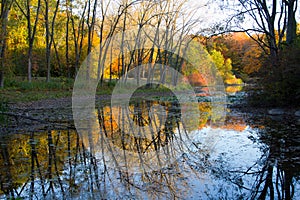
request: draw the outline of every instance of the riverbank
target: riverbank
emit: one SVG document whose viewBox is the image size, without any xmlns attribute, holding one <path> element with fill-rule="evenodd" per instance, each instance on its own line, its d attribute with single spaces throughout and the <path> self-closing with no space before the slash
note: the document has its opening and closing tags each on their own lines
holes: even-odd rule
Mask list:
<svg viewBox="0 0 300 200">
<path fill-rule="evenodd" d="M 34 131 L 44 131 L 50 128 L 61 129 L 75 129 L 73 120 L 72 107 L 72 96 L 66 96 L 68 97 L 41 99 L 36 101 L 24 102 L 8 103 L 6 109 L 2 112 L 1 116 L 5 118 L 5 120 L 1 122 L 2 130 L 1 132 L 7 132 L 12 133 Z M 246 93 L 244 92 L 236 92 L 238 93 L 229 94 L 228 97 L 227 108 L 228 112 L 234 112 L 243 113 L 246 115 L 261 117 L 269 117 L 276 120 L 280 120 L 289 121 L 293 124 L 300 125 L 299 120 L 300 118 L 294 114 L 300 109 L 294 107 L 286 108 L 258 107 L 251 106 L 245 99 Z M 152 96 L 157 97 L 168 96 L 167 93 L 156 92 L 152 91 L 147 93 L 141 91 L 134 94 L 133 101 L 138 100 Z M 96 97 L 96 105 L 102 104 L 103 105 L 110 105 L 111 94 L 98 94 Z M 281 113 L 270 114 L 270 111 L 275 109 Z M 124 97 L 120 94 L 116 98 L 123 99 Z"/>
</svg>

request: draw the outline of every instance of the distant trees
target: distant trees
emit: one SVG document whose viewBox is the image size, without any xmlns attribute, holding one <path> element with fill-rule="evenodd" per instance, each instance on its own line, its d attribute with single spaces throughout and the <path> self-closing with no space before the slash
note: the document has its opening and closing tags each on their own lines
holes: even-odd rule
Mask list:
<svg viewBox="0 0 300 200">
<path fill-rule="evenodd" d="M 209 50 L 214 49 L 222 53 L 225 59 L 231 59 L 232 70 L 235 75 L 246 80 L 248 76 L 257 75 L 262 66 L 265 61 L 266 57 L 263 51 L 258 44 L 245 33 L 241 32 L 236 33 L 230 33 L 218 36 L 210 37 L 212 38 L 207 38 L 205 44 Z"/>
</svg>

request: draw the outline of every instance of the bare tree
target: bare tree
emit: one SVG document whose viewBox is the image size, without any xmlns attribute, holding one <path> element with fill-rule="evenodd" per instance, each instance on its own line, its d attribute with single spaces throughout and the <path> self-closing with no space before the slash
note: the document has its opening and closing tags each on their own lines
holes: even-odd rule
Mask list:
<svg viewBox="0 0 300 200">
<path fill-rule="evenodd" d="M 93 43 L 94 30 L 96 18 L 97 2 L 97 0 L 94 0 L 94 4 L 92 9 L 92 4 L 91 0 L 88 0 L 88 7 L 87 18 L 88 36 L 88 41 L 87 54 L 88 56 L 91 52 Z M 90 77 L 90 57 L 88 57 L 87 69 L 86 74 L 87 79 L 91 78 Z M 91 14 L 92 11 L 92 16 L 90 16 Z"/>
<path fill-rule="evenodd" d="M 280 0 L 282 1 L 274 0 L 259 0 L 249 1 L 239 0 L 237 5 L 228 5 L 230 9 L 234 6 L 242 9 L 228 19 L 226 27 L 222 27 L 226 30 L 221 32 L 245 32 L 262 47 L 265 52 L 270 55 L 272 61 L 277 60 L 279 51 L 282 47 L 285 34 L 286 36 L 286 43 L 291 44 L 296 37 L 296 23 L 295 14 L 297 7 L 297 0 Z M 244 21 L 246 16 L 251 18 L 254 22 L 255 26 L 249 28 L 245 28 L 239 23 Z"/>
<path fill-rule="evenodd" d="M 51 74 L 51 48 L 54 38 L 54 28 L 56 16 L 59 8 L 60 0 L 57 0 L 55 8 L 51 22 L 51 29 L 49 25 L 50 24 L 49 19 L 49 8 L 50 10 L 49 4 L 49 0 L 44 0 L 45 8 L 44 19 L 45 17 L 45 26 L 46 32 L 45 36 L 46 42 L 46 60 L 47 72 L 47 76 L 46 81 L 49 82 L 50 82 Z"/>
<path fill-rule="evenodd" d="M 108 32 L 104 38 L 100 38 L 99 52 L 98 65 L 98 69 L 97 76 L 100 81 L 101 85 L 103 83 L 104 73 L 105 63 L 108 55 L 108 51 L 112 41 L 111 40 L 113 35 L 115 34 L 121 18 L 121 17 L 128 11 L 126 10 L 140 0 L 136 0 L 131 2 L 124 1 L 126 2 L 121 2 L 117 7 L 117 12 L 115 15 L 111 17 L 111 21 L 109 25 L 108 24 L 109 28 Z M 105 21 L 105 17 L 103 17 L 102 20 L 100 27 L 101 33 L 99 34 L 103 37 L 104 35 L 103 30 L 104 25 L 108 23 L 109 20 Z M 109 4 L 108 3 L 105 11 L 102 6 L 102 13 L 107 13 L 107 9 Z M 124 19 L 126 23 L 126 13 Z M 110 2 L 111 1 L 107 2 L 110 3 Z"/>
<path fill-rule="evenodd" d="M 78 24 L 74 24 L 76 23 L 75 21 L 76 15 L 73 14 L 72 9 L 72 2 L 71 5 L 70 15 L 71 17 L 71 23 L 74 41 L 75 55 L 75 70 L 77 74 L 77 72 L 79 68 L 79 64 L 82 52 L 83 40 L 85 33 L 84 34 L 85 26 L 84 19 L 87 7 L 87 2 L 86 0 L 83 6 L 82 12 L 79 19 Z"/>
<path fill-rule="evenodd" d="M 28 61 L 27 76 L 28 82 L 31 82 L 32 78 L 32 62 L 33 58 L 32 57 L 33 49 L 33 45 L 35 38 L 36 31 L 38 23 L 40 10 L 41 4 L 41 0 L 37 0 L 37 3 L 35 11 L 35 19 L 33 24 L 31 18 L 32 20 L 33 15 L 31 10 L 33 6 L 31 0 L 25 0 L 27 1 L 23 2 L 15 1 L 17 6 L 25 17 L 26 18 L 28 35 Z"/>
<path fill-rule="evenodd" d="M 66 31 L 65 40 L 66 46 L 65 53 L 66 63 L 68 78 L 72 77 L 71 76 L 70 68 L 69 51 L 69 25 L 71 16 L 70 15 L 70 11 L 72 8 L 70 5 L 70 4 L 69 0 L 66 0 L 66 12 L 67 16 L 66 27 Z"/>
<path fill-rule="evenodd" d="M 104 26 L 106 19 L 108 9 L 111 2 L 111 0 L 107 1 L 106 6 L 104 0 L 102 0 L 100 1 L 101 17 L 102 15 L 101 19 L 99 27 L 100 27 L 99 34 L 100 41 L 99 50 L 99 59 L 97 71 L 97 79 L 100 80 L 101 73 L 101 69 L 103 69 L 100 67 L 101 63 L 100 61 L 102 57 L 103 44 L 104 34 Z"/>
</svg>

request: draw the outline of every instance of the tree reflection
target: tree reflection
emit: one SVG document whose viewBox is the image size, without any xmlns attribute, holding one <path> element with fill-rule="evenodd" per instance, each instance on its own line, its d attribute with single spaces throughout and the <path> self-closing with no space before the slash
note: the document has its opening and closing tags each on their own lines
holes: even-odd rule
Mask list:
<svg viewBox="0 0 300 200">
<path fill-rule="evenodd" d="M 300 148 L 299 131 L 291 119 L 285 119 L 278 121 L 267 118 L 255 117 L 249 118 L 249 123 L 252 124 L 253 128 L 258 127 L 258 138 L 251 138 L 255 144 L 260 145 L 261 150 L 263 153 L 261 157 L 252 165 L 242 169 L 238 166 L 227 165 L 229 161 L 224 159 L 222 156 L 217 159 L 217 164 L 211 168 L 212 172 L 216 178 L 224 180 L 235 185 L 237 190 L 245 191 L 242 198 L 249 199 L 294 199 L 296 190 L 295 189 L 296 185 L 299 184 L 300 164 Z M 227 194 L 225 190 L 219 194 L 219 198 L 224 198 Z M 238 194 L 235 194 L 235 198 L 240 198 Z"/>
<path fill-rule="evenodd" d="M 1 173 L 1 191 L 2 191 L 6 194 L 10 195 L 13 197 L 14 197 L 14 193 L 12 189 L 13 187 L 11 171 L 11 162 L 9 153 L 8 149 L 8 145 L 4 142 L 3 138 L 0 138 L 0 142 L 1 146 L 0 145 L 1 151 L 1 158 L 2 164 L 1 168 L 3 173 Z"/>
<path fill-rule="evenodd" d="M 62 173 L 64 168 L 64 164 L 67 160 L 72 158 L 78 150 L 79 146 L 76 142 L 78 137 L 75 132 L 65 131 L 49 131 L 45 132 L 13 135 L 4 137 L 1 138 L 1 153 L 0 164 L 2 169 L 0 173 L 1 177 L 1 191 L 9 198 L 17 198 L 19 197 L 33 199 L 45 198 L 49 196 L 60 198 L 65 196 L 65 178 Z M 71 172 L 69 177 L 72 177 Z"/>
<path fill-rule="evenodd" d="M 142 198 L 145 194 L 152 198 L 159 198 L 163 196 L 167 198 L 175 198 L 180 196 L 179 191 L 186 191 L 186 181 L 176 160 L 187 148 L 183 139 L 188 134 L 181 122 L 181 109 L 178 101 L 165 102 L 144 100 L 132 102 L 126 107 L 121 107 L 102 106 L 92 113 L 93 117 L 86 119 L 86 128 L 81 130 L 81 134 L 71 130 L 48 130 L 44 132 L 31 132 L 27 134 L 16 134 L 1 138 L 1 155 L 0 159 L 1 191 L 7 198 L 26 198 L 30 199 L 51 198 L 67 199 L 76 198 L 106 199 L 111 197 L 116 198 Z M 112 111 L 116 111 L 119 115 L 114 115 Z"/>
<path fill-rule="evenodd" d="M 267 145 L 268 152 L 266 154 L 264 162 L 262 164 L 262 169 L 253 192 L 252 199 L 265 199 L 269 196 L 270 199 L 293 199 L 295 192 L 295 185 L 299 177 L 300 171 L 300 148 L 299 131 L 296 126 L 293 125 L 291 119 L 284 119 L 281 121 L 277 121 L 270 119 L 266 119 L 262 122 L 267 126 L 264 130 L 260 132 L 260 141 Z"/>
<path fill-rule="evenodd" d="M 227 149 L 216 157 L 213 146 L 219 135 L 228 136 L 229 144 L 240 140 L 234 140 L 234 136 L 240 132 L 239 138 L 248 132 L 242 119 L 237 116 L 230 116 L 224 121 L 228 124 L 219 127 L 211 126 L 207 133 L 208 139 L 213 142 L 195 140 L 192 134 L 200 134 L 200 138 L 205 137 L 205 132 L 197 131 L 198 127 L 203 127 L 202 123 L 209 124 L 210 118 L 210 107 L 209 102 L 199 102 L 200 119 L 190 119 L 197 121 L 198 125 L 192 130 L 187 130 L 188 124 L 184 124 L 181 119 L 181 106 L 176 100 L 166 101 L 140 99 L 125 106 L 113 107 L 101 104 L 98 108 L 90 113 L 92 117 L 85 119 L 85 126 L 80 133 L 70 130 L 54 130 L 48 129 L 44 132 L 12 135 L 1 138 L 1 155 L 0 159 L 1 191 L 7 198 L 15 198 L 38 199 L 43 198 L 72 199 L 76 198 L 93 199 L 107 199 L 114 198 L 137 199 L 141 198 L 158 199 L 173 199 L 189 197 L 196 194 L 201 198 L 234 199 L 295 199 L 296 185 L 299 181 L 299 136 L 297 127 L 285 120 L 288 124 L 268 119 L 254 118 L 249 123 L 254 124 L 251 130 L 256 130 L 260 136 L 251 138 L 254 144 L 258 145 L 263 153 L 257 159 L 255 163 L 251 162 L 244 166 L 241 161 L 233 162 L 234 157 L 226 157 L 226 153 L 233 151 L 239 152 L 239 149 Z M 232 129 L 234 132 L 226 132 L 225 129 Z M 221 137 L 222 142 L 227 137 Z M 209 132 L 215 131 L 216 135 Z"/>
<path fill-rule="evenodd" d="M 107 106 L 100 108 L 98 112 L 99 114 L 100 132 L 103 132 L 105 137 L 105 144 L 107 148 L 117 162 L 126 162 L 134 157 L 138 159 L 135 161 L 140 162 L 141 166 L 147 157 L 143 156 L 149 152 L 155 153 L 153 155 L 164 147 L 171 141 L 174 134 L 174 130 L 179 127 L 179 122 L 180 114 L 177 107 L 176 103 L 166 103 L 160 104 L 147 101 L 140 102 L 135 102 L 129 106 L 111 108 Z M 160 162 L 160 155 L 156 154 L 157 161 Z M 117 115 L 112 115 L 113 109 L 119 114 Z M 124 157 L 118 154 L 114 149 L 118 150 L 119 154 L 124 154 Z M 132 155 L 133 157 L 127 158 L 128 155 Z M 173 111 L 177 108 L 177 114 Z M 118 160 L 119 157 L 122 160 Z M 115 165 L 119 165 L 116 162 Z"/>
</svg>

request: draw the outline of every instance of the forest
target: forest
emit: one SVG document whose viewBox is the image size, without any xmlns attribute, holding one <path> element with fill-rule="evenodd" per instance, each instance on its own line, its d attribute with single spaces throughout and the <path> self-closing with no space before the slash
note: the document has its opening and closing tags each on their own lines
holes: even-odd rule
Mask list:
<svg viewBox="0 0 300 200">
<path fill-rule="evenodd" d="M 299 57 L 299 28 L 296 21 L 297 1 L 238 1 L 234 3 L 220 1 L 216 3 L 226 17 L 223 21 L 215 22 L 206 27 L 201 25 L 207 20 L 204 13 L 197 19 L 193 16 L 201 9 L 213 9 L 210 2 L 191 9 L 187 1 L 137 1 L 88 0 L 84 1 L 68 0 L 30 0 L 26 1 L 10 0 L 2 0 L 1 5 L 1 49 L 0 83 L 1 88 L 25 87 L 36 88 L 27 83 L 43 80 L 48 83 L 58 78 L 69 83 L 70 87 L 82 63 L 92 51 L 96 50 L 98 55 L 97 77 L 101 84 L 105 80 L 110 82 L 121 77 L 134 67 L 142 63 L 174 63 L 174 56 L 170 52 L 154 49 L 162 44 L 152 44 L 153 48 L 141 50 L 145 44 L 139 44 L 139 52 L 133 51 L 127 57 L 121 54 L 113 57 L 117 57 L 108 64 L 104 64 L 115 50 L 108 47 L 113 45 L 111 39 L 113 35 L 129 30 L 136 29 L 138 34 L 144 29 L 151 27 L 164 37 L 166 46 L 174 40 L 176 33 L 180 38 L 188 37 L 204 46 L 205 50 L 211 57 L 223 79 L 225 84 L 239 84 L 250 81 L 258 83 L 265 93 L 264 97 L 270 97 L 267 103 L 289 104 L 299 100 Z M 190 79 L 199 79 L 194 81 L 198 82 L 201 75 L 193 74 L 193 70 L 177 60 L 174 67 Z M 245 20 L 252 20 L 252 26 L 244 27 Z M 119 48 L 123 51 L 129 50 L 124 44 L 120 44 Z M 47 84 L 42 83 L 46 89 Z"/>
</svg>

